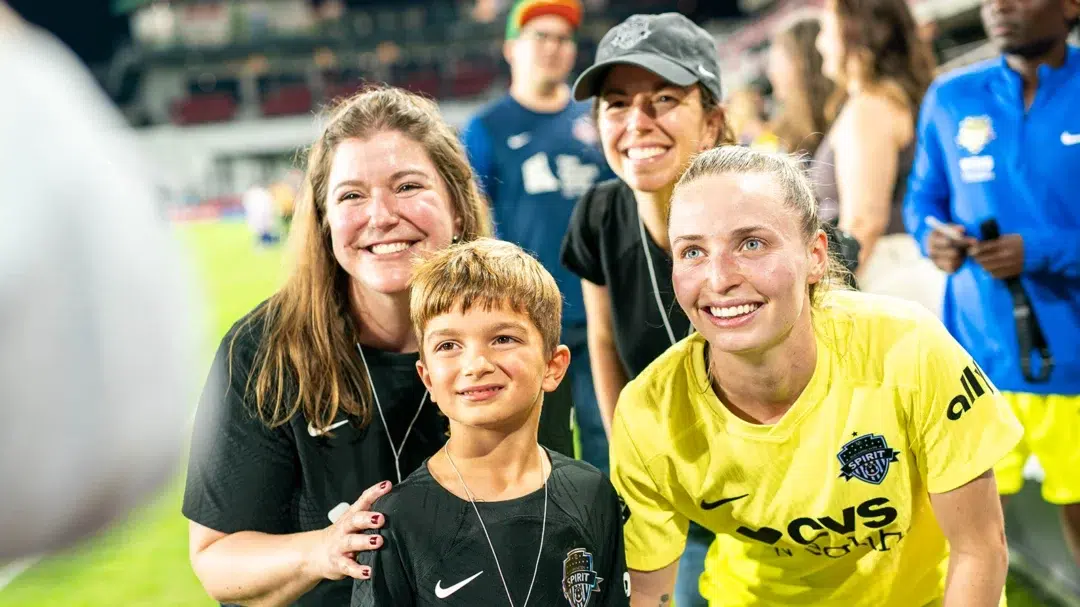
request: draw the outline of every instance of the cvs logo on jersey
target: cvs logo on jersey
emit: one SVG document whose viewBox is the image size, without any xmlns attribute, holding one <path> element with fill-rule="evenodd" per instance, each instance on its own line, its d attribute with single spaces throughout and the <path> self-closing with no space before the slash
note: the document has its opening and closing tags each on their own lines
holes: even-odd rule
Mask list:
<svg viewBox="0 0 1080 607">
<path fill-rule="evenodd" d="M 896 521 L 898 517 L 898 511 L 891 506 L 887 498 L 879 497 L 867 500 L 857 505 L 844 508 L 840 515 L 839 519 L 827 516 L 817 518 L 804 516 L 793 519 L 782 530 L 766 527 L 754 530 L 743 525 L 736 529 L 737 533 L 752 540 L 769 545 L 774 545 L 786 537 L 795 543 L 805 546 L 810 554 L 830 556 L 842 556 L 850 552 L 850 545 L 866 545 L 876 550 L 884 550 L 889 548 L 879 548 L 874 539 L 877 535 L 881 535 L 880 545 L 884 547 L 886 538 L 883 534 L 870 534 L 870 537 L 859 540 L 860 531 L 871 530 L 881 530 Z M 828 539 L 831 533 L 844 536 L 844 542 L 838 545 L 819 546 L 819 540 Z M 785 551 L 790 556 L 790 551 Z"/>
<path fill-rule="evenodd" d="M 961 373 L 960 382 L 963 392 L 952 398 L 947 405 L 946 417 L 950 420 L 955 421 L 960 419 L 967 411 L 971 409 L 972 403 L 980 397 L 987 393 L 994 394 L 996 390 L 992 383 L 988 380 L 979 366 L 973 360 L 970 365 L 966 366 Z"/>
</svg>

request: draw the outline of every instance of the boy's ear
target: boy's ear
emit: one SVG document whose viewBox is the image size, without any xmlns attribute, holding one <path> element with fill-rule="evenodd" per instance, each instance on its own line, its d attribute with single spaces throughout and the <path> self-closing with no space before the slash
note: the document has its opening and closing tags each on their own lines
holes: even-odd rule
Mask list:
<svg viewBox="0 0 1080 607">
<path fill-rule="evenodd" d="M 424 363 L 422 358 L 416 362 L 416 367 L 418 374 L 426 388 L 430 392 L 432 385 L 430 375 Z M 434 399 L 432 399 L 433 403 Z"/>
<path fill-rule="evenodd" d="M 550 393 L 555 391 L 565 376 L 569 366 L 571 356 L 569 348 L 561 344 L 556 347 L 549 360 L 546 366 L 542 387 L 545 392 Z"/>
</svg>

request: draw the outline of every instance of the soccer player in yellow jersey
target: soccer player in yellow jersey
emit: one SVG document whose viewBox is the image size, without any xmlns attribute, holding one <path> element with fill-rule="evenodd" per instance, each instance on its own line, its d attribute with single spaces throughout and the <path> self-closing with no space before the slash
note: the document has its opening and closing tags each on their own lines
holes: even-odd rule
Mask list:
<svg viewBox="0 0 1080 607">
<path fill-rule="evenodd" d="M 938 321 L 914 303 L 840 290 L 809 183 L 793 159 L 732 146 L 710 150 L 698 156 L 677 184 L 669 213 L 675 295 L 698 332 L 672 347 L 623 390 L 616 409 L 612 437 L 612 480 L 629 508 L 625 536 L 634 607 L 668 605 L 689 520 L 718 534 L 700 588 L 712 606 L 995 606 L 1002 602 L 1008 561 L 1003 519 L 991 468 L 1019 441 L 1023 430 L 994 386 Z"/>
</svg>

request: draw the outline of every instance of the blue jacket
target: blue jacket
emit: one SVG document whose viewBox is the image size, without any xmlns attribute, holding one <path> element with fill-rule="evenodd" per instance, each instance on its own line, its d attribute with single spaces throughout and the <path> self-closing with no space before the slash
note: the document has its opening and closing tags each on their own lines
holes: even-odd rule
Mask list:
<svg viewBox="0 0 1080 607">
<path fill-rule="evenodd" d="M 589 103 L 571 101 L 562 111 L 551 113 L 538 113 L 524 107 L 508 94 L 482 109 L 463 129 L 462 140 L 484 193 L 490 198 L 497 237 L 515 243 L 534 254 L 555 279 L 564 297 L 563 326 L 585 325 L 585 315 L 580 279 L 560 264 L 561 245 L 577 200 L 595 183 L 613 177 L 598 143 L 598 135 L 589 113 Z"/>
<path fill-rule="evenodd" d="M 999 57 L 938 77 L 925 97 L 919 121 L 917 151 L 905 203 L 905 224 L 927 255 L 928 216 L 963 226 L 968 234 L 979 239 L 980 224 L 991 217 L 997 219 L 1001 234 L 1020 233 L 1024 242 L 1024 264 L 1021 279 L 1054 358 L 1055 367 L 1048 383 L 1030 383 L 1022 377 L 1012 300 L 1004 281 L 995 279 L 970 258 L 948 278 L 944 302 L 944 323 L 1002 391 L 1080 395 L 1080 49 L 1070 48 L 1063 68 L 1039 67 L 1039 86 L 1030 110 L 1024 110 L 1022 78 Z"/>
</svg>

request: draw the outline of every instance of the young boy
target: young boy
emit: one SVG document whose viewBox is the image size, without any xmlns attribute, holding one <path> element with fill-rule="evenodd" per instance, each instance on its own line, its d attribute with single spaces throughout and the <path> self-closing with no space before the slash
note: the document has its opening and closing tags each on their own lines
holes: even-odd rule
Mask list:
<svg viewBox="0 0 1080 607">
<path fill-rule="evenodd" d="M 420 346 L 419 374 L 451 426 L 447 445 L 376 504 L 374 509 L 387 514 L 382 549 L 359 553 L 359 563 L 373 567 L 372 579 L 354 582 L 352 607 L 556 606 L 587 607 L 629 606 L 630 587 L 624 557 L 622 508 L 610 480 L 590 465 L 542 449 L 536 439 L 544 393 L 554 392 L 566 373 L 570 357 L 568 347 L 559 344 L 562 298 L 553 278 L 538 261 L 513 244 L 483 238 L 438 252 L 417 267 L 412 281 L 411 314 Z"/>
</svg>

